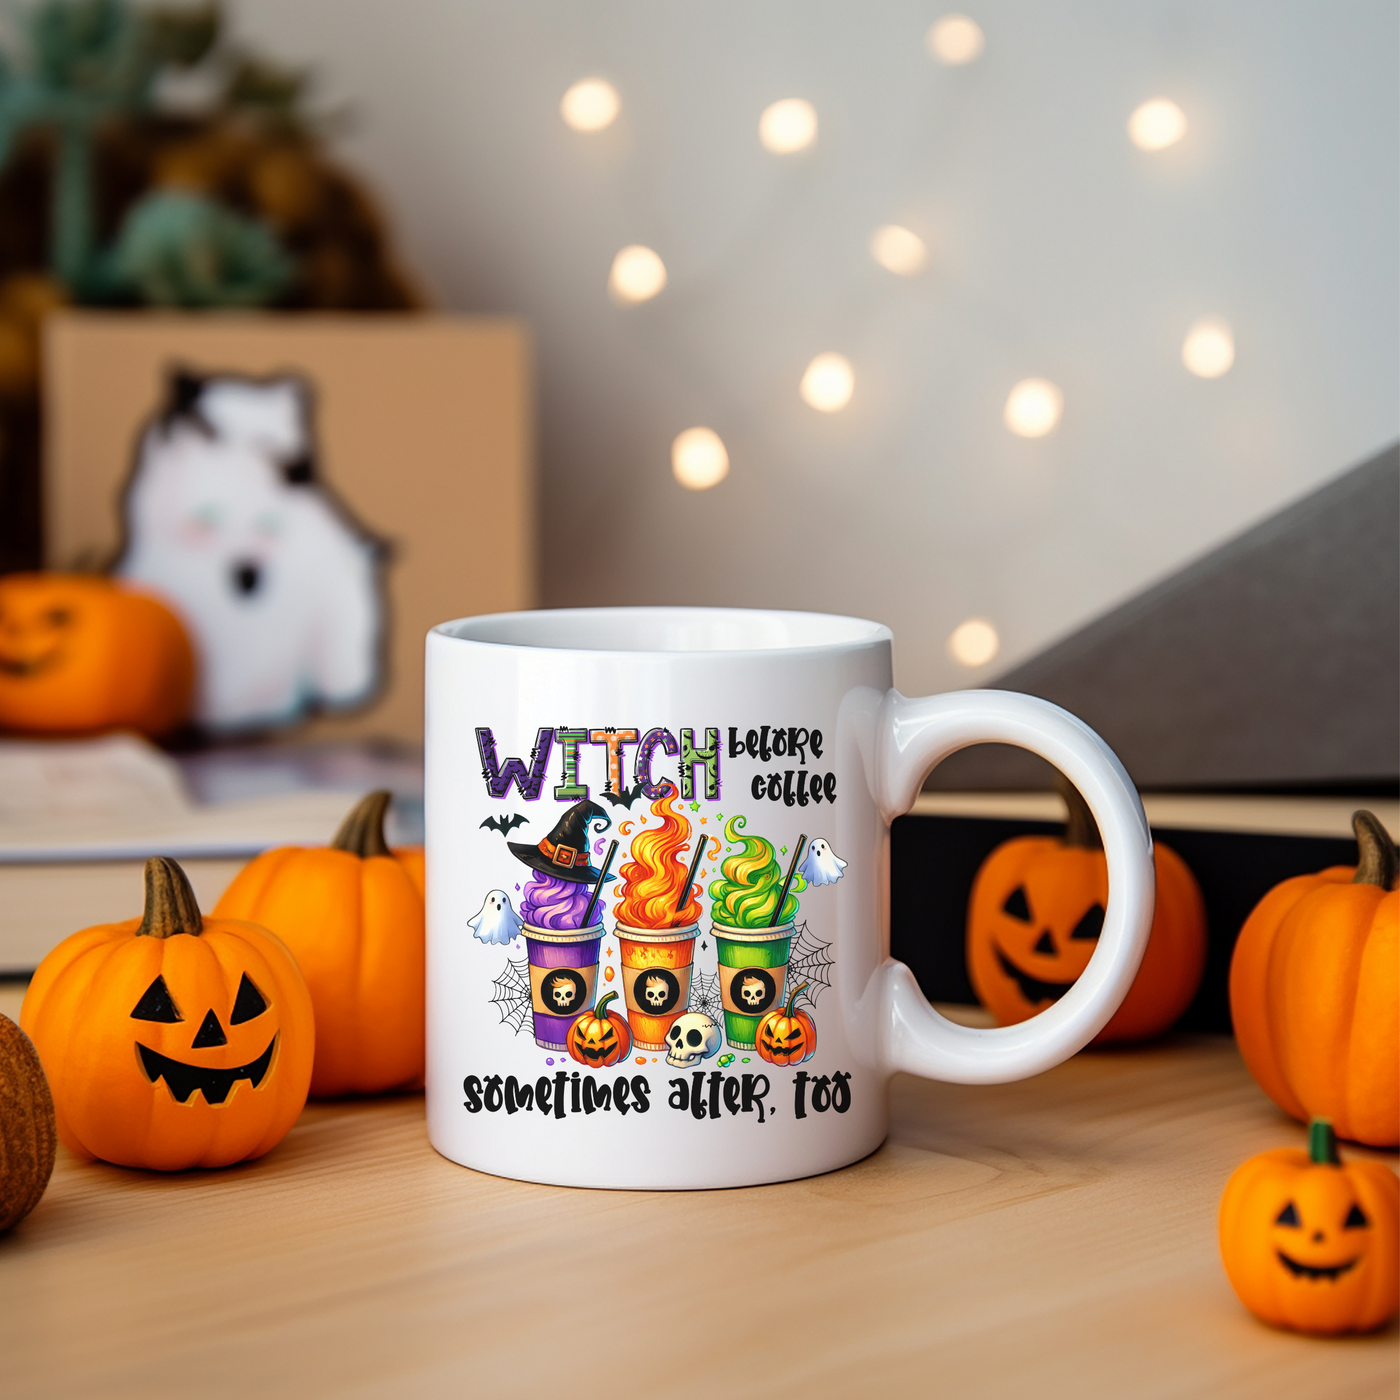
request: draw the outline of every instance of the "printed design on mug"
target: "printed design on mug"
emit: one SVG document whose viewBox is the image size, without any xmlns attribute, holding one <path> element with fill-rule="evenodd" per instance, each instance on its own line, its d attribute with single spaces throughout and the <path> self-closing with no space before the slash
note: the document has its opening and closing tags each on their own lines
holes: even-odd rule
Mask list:
<svg viewBox="0 0 1400 1400">
<path fill-rule="evenodd" d="M 699 797 L 719 805 L 719 782 L 682 784 L 652 772 L 648 755 L 630 786 L 621 775 L 620 747 L 635 738 L 630 728 L 596 731 L 608 750 L 608 779 L 599 795 L 613 813 L 591 800 L 578 771 L 579 744 L 590 731 L 560 728 L 540 735 L 529 761 L 497 758 L 490 730 L 478 730 L 489 794 L 503 799 L 514 786 L 529 803 L 547 796 L 544 761 L 555 743 L 567 743 L 556 801 L 574 800 L 540 820 L 510 812 L 483 820 L 480 828 L 498 833 L 522 876 L 510 894 L 508 867 L 493 859 L 488 870 L 496 881 L 467 925 L 474 944 L 521 949 L 491 980 L 490 1002 L 511 1036 L 529 1030 L 538 1049 L 577 1060 L 585 1076 L 661 1060 L 671 1069 L 700 1070 L 709 1059 L 752 1078 L 762 1069 L 801 1064 L 817 1052 L 816 1000 L 832 981 L 831 944 L 811 932 L 801 904 L 813 891 L 840 881 L 847 864 L 823 836 L 800 835 L 791 849 L 749 829 L 749 814 L 706 811 Z M 578 1054 L 584 1024 L 612 1030 L 618 1053 Z M 649 753 L 673 753 L 666 730 L 655 730 Z M 607 999 L 621 995 L 604 1026 L 597 1010 L 608 982 Z M 680 757 L 699 768 L 694 751 Z M 614 816 L 623 818 L 610 841 Z"/>
</svg>

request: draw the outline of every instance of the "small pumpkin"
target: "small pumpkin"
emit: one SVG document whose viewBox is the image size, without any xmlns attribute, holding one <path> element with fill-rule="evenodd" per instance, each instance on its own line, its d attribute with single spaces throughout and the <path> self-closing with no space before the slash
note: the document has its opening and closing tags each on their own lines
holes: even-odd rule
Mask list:
<svg viewBox="0 0 1400 1400">
<path fill-rule="evenodd" d="M 174 859 L 154 857 L 146 865 L 144 916 L 84 930 L 67 938 L 43 959 L 26 993 L 20 1016 L 49 1078 L 60 1141 L 79 1154 L 125 1166 L 165 1170 L 223 1166 L 264 1155 L 285 1136 L 303 1109 L 310 1080 L 314 1027 L 311 999 L 291 953 L 270 931 L 248 922 L 202 917 L 186 876 Z"/>
<path fill-rule="evenodd" d="M 0 1014 L 0 1233 L 9 1229 L 33 1209 L 45 1191 L 54 1165 L 56 1139 L 53 1100 L 37 1053 L 26 1034 L 10 1019 Z"/>
<path fill-rule="evenodd" d="M 270 928 L 289 945 L 305 977 L 316 1011 L 316 1047 L 310 1094 L 317 1098 L 381 1092 L 420 1081 L 425 1063 L 425 871 L 422 847 L 391 850 L 384 837 L 384 819 L 392 795 L 378 790 L 363 798 L 347 817 L 329 847 L 282 847 L 260 854 L 236 876 L 215 906 L 215 916 L 251 920 Z"/>
<path fill-rule="evenodd" d="M 0 728 L 37 733 L 83 733 L 122 728 L 160 737 L 189 718 L 195 675 L 195 656 L 186 632 L 174 612 L 154 596 L 105 577 L 55 573 L 19 573 L 0 578 Z"/>
<path fill-rule="evenodd" d="M 755 1048 L 758 1055 L 765 1061 L 781 1066 L 802 1063 L 815 1053 L 817 1037 L 814 1020 L 808 1012 L 795 1009 L 795 1000 L 810 984 L 805 982 L 793 989 L 784 1007 L 775 1007 L 760 1018 L 755 1031 Z"/>
<path fill-rule="evenodd" d="M 1260 1153 L 1236 1169 L 1225 1188 L 1218 1216 L 1221 1254 L 1230 1283 L 1245 1306 L 1263 1320 L 1279 1327 L 1323 1335 L 1374 1330 L 1393 1318 L 1400 1307 L 1400 1183 L 1393 1172 L 1379 1163 L 1362 1161 L 1341 1165 L 1333 1126 L 1319 1118 L 1310 1123 L 1309 1150 L 1285 1149 Z"/>
<path fill-rule="evenodd" d="M 616 998 L 617 993 L 609 991 L 593 1007 L 577 1016 L 571 1024 L 567 1036 L 567 1046 L 570 1056 L 580 1063 L 593 1068 L 610 1066 L 622 1060 L 630 1053 L 632 1041 L 630 1029 L 624 1016 L 607 1010 L 608 1003 Z"/>
<path fill-rule="evenodd" d="M 1374 814 L 1360 810 L 1352 817 L 1360 863 L 1287 879 L 1268 892 L 1244 922 L 1232 956 L 1228 989 L 1234 1029 L 1244 1061 L 1258 1084 L 1282 1109 L 1305 1122 L 1313 1116 L 1327 1116 L 1341 1137 L 1381 1148 L 1400 1145 L 1400 982 L 1395 973 L 1400 954 L 1400 899 L 1396 845 Z"/>
<path fill-rule="evenodd" d="M 1060 998 L 1084 972 L 1101 933 L 1108 895 L 1107 861 L 1092 814 L 1077 789 L 1063 779 L 1057 785 L 1068 812 L 1064 838 L 1032 836 L 1014 838 L 997 847 L 978 870 L 969 899 L 965 950 L 969 975 L 979 999 L 1003 1025 L 1021 1022 Z M 1197 993 L 1204 973 L 1208 942 L 1204 900 L 1194 876 L 1179 855 L 1160 842 L 1154 842 L 1156 904 L 1147 947 L 1138 972 L 1121 1005 L 1095 1039 L 1095 1044 L 1141 1041 L 1163 1033 L 1180 1017 Z"/>
</svg>

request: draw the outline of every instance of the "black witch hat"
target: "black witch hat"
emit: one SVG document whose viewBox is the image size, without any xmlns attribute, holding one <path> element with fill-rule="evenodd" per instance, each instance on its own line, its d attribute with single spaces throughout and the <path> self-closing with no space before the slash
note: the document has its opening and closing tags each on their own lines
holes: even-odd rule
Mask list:
<svg viewBox="0 0 1400 1400">
<path fill-rule="evenodd" d="M 597 881 L 601 872 L 591 867 L 589 858 L 590 828 L 594 819 L 603 818 L 606 827 L 612 824 L 606 812 L 597 804 L 587 800 L 582 800 L 572 805 L 563 815 L 550 834 L 536 845 L 520 842 L 508 842 L 509 849 L 516 857 L 535 870 L 570 882 L 589 883 Z"/>
</svg>

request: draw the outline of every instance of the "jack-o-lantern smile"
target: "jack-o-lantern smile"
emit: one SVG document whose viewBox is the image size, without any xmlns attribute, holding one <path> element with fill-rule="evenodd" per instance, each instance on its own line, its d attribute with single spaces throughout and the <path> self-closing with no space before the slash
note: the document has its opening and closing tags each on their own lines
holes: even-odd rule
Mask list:
<svg viewBox="0 0 1400 1400">
<path fill-rule="evenodd" d="M 21 679 L 38 675 L 55 666 L 63 659 L 62 636 L 72 623 L 73 615 L 68 607 L 48 607 L 28 618 L 0 613 L 0 673 Z"/>
<path fill-rule="evenodd" d="M 999 946 L 995 950 L 999 965 L 1004 974 L 1015 982 L 1025 1000 L 1030 1003 L 1045 1001 L 1056 1001 L 1068 991 L 1074 982 L 1052 981 L 1037 978 L 1023 970 L 1009 959 Z"/>
<path fill-rule="evenodd" d="M 197 1089 L 209 1104 L 223 1104 L 237 1081 L 247 1079 L 255 1089 L 261 1084 L 271 1063 L 276 1043 L 275 1035 L 261 1055 L 250 1063 L 229 1069 L 218 1069 L 188 1064 L 168 1058 L 138 1042 L 137 1047 L 143 1069 L 153 1084 L 164 1079 L 171 1094 L 178 1102 L 185 1103 Z"/>
</svg>

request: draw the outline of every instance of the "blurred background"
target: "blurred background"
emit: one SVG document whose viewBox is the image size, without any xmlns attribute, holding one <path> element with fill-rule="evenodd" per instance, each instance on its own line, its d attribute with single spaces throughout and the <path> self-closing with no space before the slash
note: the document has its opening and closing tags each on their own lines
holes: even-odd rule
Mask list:
<svg viewBox="0 0 1400 1400">
<path fill-rule="evenodd" d="M 1022 658 L 1393 440 L 1397 432 L 1400 177 L 1395 6 L 1372 0 L 1331 7 L 1286 3 L 985 3 L 970 14 L 981 37 L 932 53 L 929 28 L 946 12 L 928 3 L 580 4 L 243 0 L 226 10 L 235 34 L 317 75 L 317 93 L 352 116 L 333 146 L 382 196 L 407 263 L 434 306 L 522 315 L 532 328 L 539 370 L 540 600 L 549 605 L 658 602 L 769 605 L 879 617 L 895 629 L 897 684 L 910 693 L 974 682 Z M 730 474 L 712 490 L 686 491 L 671 475 L 672 439 L 691 426 L 710 427 L 727 448 Z M 621 305 L 607 294 L 613 257 L 630 244 L 652 248 L 665 266 L 666 287 L 647 302 Z M 1059 388 L 1063 415 L 1039 438 L 1007 429 L 1007 398 L 1018 383 L 1041 378 Z M 809 146 L 776 155 L 760 143 L 760 113 L 788 97 L 810 102 L 818 125 Z M 621 99 L 616 118 L 599 131 L 572 131 L 560 117 L 561 95 L 587 77 L 605 78 Z M 854 386 L 839 412 L 816 411 L 799 394 L 809 362 L 827 352 L 846 357 Z M 1177 104 L 1185 132 L 1161 150 L 1134 145 L 1128 119 L 1157 97 Z M 871 255 L 872 234 L 886 224 L 909 229 L 924 247 L 909 275 L 888 271 Z M 1235 352 L 1227 369 L 1204 349 L 1208 378 L 1182 363 L 1188 337 L 1202 322 L 1223 323 Z M 966 637 L 960 664 L 949 639 L 969 617 L 988 620 L 998 638 Z"/>
<path fill-rule="evenodd" d="M 282 840 L 326 840 L 351 794 L 388 786 L 401 839 L 421 834 L 421 636 L 448 617 L 533 605 L 700 604 L 808 609 L 872 616 L 894 628 L 896 683 L 908 693 L 996 683 L 1058 700 L 1102 732 L 1145 792 L 1215 796 L 1188 808 L 1147 804 L 1154 824 L 1265 841 L 1248 860 L 1229 841 L 1190 852 L 1212 913 L 1213 971 L 1221 974 L 1242 915 L 1276 878 L 1351 857 L 1350 810 L 1363 797 L 1400 821 L 1400 455 L 1400 14 L 1392 3 L 984 1 L 965 13 L 911 0 L 663 6 L 638 0 L 225 0 L 221 5 L 39 0 L 8 10 L 0 37 L 0 683 L 0 863 L 16 914 L 0 925 L 0 970 L 27 968 L 87 911 L 49 908 L 53 863 L 90 869 L 94 910 L 151 850 L 184 856 L 202 897 L 214 898 L 242 859 Z M 942 766 L 934 782 L 982 797 L 958 808 L 929 793 L 895 836 L 894 940 L 934 992 L 966 995 L 958 936 L 971 875 L 1000 838 L 1058 827 L 1046 771 L 981 749 Z M 164 599 L 166 637 L 140 666 L 102 588 Z M 939 861 L 941 971 L 899 941 L 930 915 L 900 884 Z M 61 640 L 88 628 L 83 667 L 63 670 Z M 1226 808 L 1213 798 L 1265 793 L 1304 804 Z"/>
</svg>

